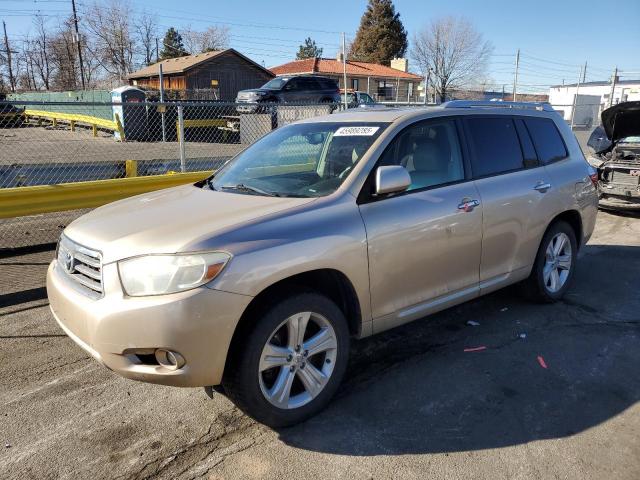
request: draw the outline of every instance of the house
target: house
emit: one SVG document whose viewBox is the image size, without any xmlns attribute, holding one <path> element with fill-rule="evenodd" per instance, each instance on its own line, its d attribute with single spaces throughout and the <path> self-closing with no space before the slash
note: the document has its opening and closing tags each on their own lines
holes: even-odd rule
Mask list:
<svg viewBox="0 0 640 480">
<path fill-rule="evenodd" d="M 159 78 L 159 66 L 162 65 L 164 89 L 176 91 L 184 93 L 195 90 L 213 90 L 216 94 L 217 99 L 228 101 L 234 101 L 238 91 L 245 89 L 256 88 L 261 86 L 275 76 L 270 71 L 231 48 L 229 49 L 179 57 L 165 60 L 146 67 L 127 76 L 129 84 L 143 88 L 158 90 L 160 85 Z"/>
<path fill-rule="evenodd" d="M 610 98 L 612 91 L 612 83 L 608 81 L 593 81 L 576 84 L 554 85 L 549 88 L 549 103 L 562 114 L 565 120 L 570 121 L 573 115 L 575 125 L 593 125 L 599 123 L 600 113 L 611 105 L 627 101 L 640 100 L 640 80 L 621 80 L 617 79 L 613 91 L 613 98 Z M 576 111 L 574 116 L 573 111 L 574 97 L 576 104 Z"/>
<path fill-rule="evenodd" d="M 409 72 L 407 59 L 392 59 L 390 67 L 378 64 L 348 60 L 346 62 L 347 89 L 366 92 L 379 101 L 399 101 L 404 102 L 417 100 L 418 92 L 417 88 L 423 77 Z M 345 87 L 344 83 L 343 62 L 342 55 L 338 54 L 337 59 L 323 58 L 312 58 L 294 61 L 270 68 L 273 73 L 277 76 L 310 74 L 329 77 L 334 79 L 338 82 L 341 89 Z"/>
</svg>

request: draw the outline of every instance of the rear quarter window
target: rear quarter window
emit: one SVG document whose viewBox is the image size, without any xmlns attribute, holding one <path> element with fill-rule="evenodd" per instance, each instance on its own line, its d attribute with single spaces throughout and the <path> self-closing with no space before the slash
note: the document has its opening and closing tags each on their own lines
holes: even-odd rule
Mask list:
<svg viewBox="0 0 640 480">
<path fill-rule="evenodd" d="M 548 164 L 566 158 L 568 155 L 564 142 L 555 124 L 551 119 L 543 118 L 527 118 L 523 120 L 529 132 L 538 156 L 539 161 L 543 164 Z"/>
<path fill-rule="evenodd" d="M 471 148 L 473 152 L 471 160 L 474 177 L 484 177 L 518 170 L 524 168 L 523 154 L 513 119 L 509 117 L 488 117 L 478 116 L 465 119 L 466 130 L 468 134 Z"/>
</svg>

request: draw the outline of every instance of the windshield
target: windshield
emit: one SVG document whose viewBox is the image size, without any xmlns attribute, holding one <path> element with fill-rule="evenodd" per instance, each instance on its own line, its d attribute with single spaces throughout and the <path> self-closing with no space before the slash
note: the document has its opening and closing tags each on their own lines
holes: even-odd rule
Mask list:
<svg viewBox="0 0 640 480">
<path fill-rule="evenodd" d="M 269 89 L 276 90 L 280 89 L 284 86 L 287 81 L 287 79 L 279 78 L 274 78 L 262 86 L 261 88 L 265 89 Z"/>
<path fill-rule="evenodd" d="M 285 126 L 270 133 L 249 147 L 221 169 L 215 176 L 210 178 L 206 185 L 215 190 L 260 195 L 302 197 L 318 197 L 333 193 L 341 184 L 388 124 L 376 123 L 308 123 Z"/>
</svg>

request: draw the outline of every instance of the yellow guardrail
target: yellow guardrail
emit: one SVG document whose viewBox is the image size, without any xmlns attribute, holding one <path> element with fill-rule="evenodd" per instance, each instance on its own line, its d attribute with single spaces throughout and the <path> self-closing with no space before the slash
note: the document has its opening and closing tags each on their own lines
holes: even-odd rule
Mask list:
<svg viewBox="0 0 640 480">
<path fill-rule="evenodd" d="M 57 112 L 29 109 L 25 109 L 24 114 L 26 118 L 30 117 L 51 120 L 55 127 L 58 121 L 62 121 L 69 122 L 71 130 L 75 132 L 75 127 L 76 123 L 87 124 L 91 126 L 93 130 L 93 135 L 97 137 L 97 129 L 100 128 L 119 132 L 121 140 L 125 139 L 123 126 L 117 113 L 115 116 L 115 121 L 83 114 L 73 114 L 61 112 Z"/>
<path fill-rule="evenodd" d="M 137 177 L 37 186 L 9 188 L 0 188 L 0 218 L 8 218 L 62 211 L 96 207 L 131 196 L 161 189 L 200 181 L 210 175 L 209 171 L 180 173 L 143 177 Z"/>
<path fill-rule="evenodd" d="M 227 125 L 227 121 L 223 119 L 185 119 L 183 123 L 184 123 L 184 128 L 199 128 L 220 127 L 224 127 Z M 179 140 L 180 136 L 179 127 L 179 121 L 176 121 L 176 136 Z"/>
</svg>

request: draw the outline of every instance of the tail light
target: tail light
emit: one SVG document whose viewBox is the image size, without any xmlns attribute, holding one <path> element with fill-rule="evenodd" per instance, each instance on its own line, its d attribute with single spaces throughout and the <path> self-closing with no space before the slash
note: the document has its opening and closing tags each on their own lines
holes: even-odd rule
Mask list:
<svg viewBox="0 0 640 480">
<path fill-rule="evenodd" d="M 597 188 L 599 179 L 598 176 L 598 172 L 594 167 L 589 165 L 589 177 L 593 185 L 593 186 Z"/>
</svg>

